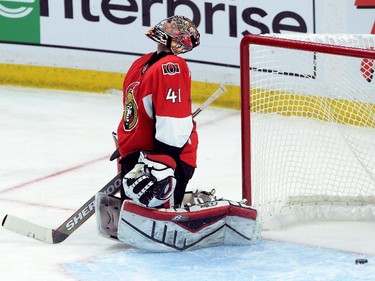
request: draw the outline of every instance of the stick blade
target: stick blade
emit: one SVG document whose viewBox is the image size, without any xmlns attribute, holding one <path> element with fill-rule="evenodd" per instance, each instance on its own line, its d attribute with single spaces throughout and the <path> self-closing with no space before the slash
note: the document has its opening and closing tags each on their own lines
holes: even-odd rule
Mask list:
<svg viewBox="0 0 375 281">
<path fill-rule="evenodd" d="M 53 235 L 53 230 L 48 228 L 42 227 L 24 220 L 9 214 L 3 218 L 2 226 L 6 229 L 18 234 L 47 243 L 54 244 L 52 233 Z"/>
</svg>

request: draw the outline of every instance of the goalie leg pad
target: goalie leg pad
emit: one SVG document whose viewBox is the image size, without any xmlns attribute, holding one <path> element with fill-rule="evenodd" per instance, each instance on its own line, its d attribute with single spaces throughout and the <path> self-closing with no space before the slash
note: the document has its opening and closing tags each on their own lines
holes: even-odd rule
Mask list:
<svg viewBox="0 0 375 281">
<path fill-rule="evenodd" d="M 236 202 L 232 202 L 228 200 L 218 200 L 195 205 L 189 207 L 177 209 L 152 209 L 140 206 L 129 200 L 125 200 L 122 205 L 118 232 L 118 239 L 124 243 L 135 247 L 155 252 L 181 251 L 220 245 L 249 245 L 255 242 L 259 239 L 259 224 L 256 220 L 257 215 L 256 210 Z"/>
<path fill-rule="evenodd" d="M 97 193 L 95 197 L 95 209 L 97 226 L 97 230 L 98 234 L 104 237 L 112 239 L 117 240 L 118 224 L 120 213 L 121 203 L 121 199 L 113 196 L 108 195 L 105 193 Z"/>
<path fill-rule="evenodd" d="M 247 245 L 254 242 L 259 240 L 261 236 L 261 224 L 257 221 L 256 217 L 257 215 L 255 210 L 248 206 L 239 202 L 227 200 L 230 205 L 228 215 L 226 218 L 226 227 L 224 243 L 226 245 Z"/>
</svg>

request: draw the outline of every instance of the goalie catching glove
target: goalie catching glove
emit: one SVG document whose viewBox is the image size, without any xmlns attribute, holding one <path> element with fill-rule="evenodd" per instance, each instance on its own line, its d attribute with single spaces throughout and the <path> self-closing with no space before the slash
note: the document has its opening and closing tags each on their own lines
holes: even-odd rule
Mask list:
<svg viewBox="0 0 375 281">
<path fill-rule="evenodd" d="M 171 198 L 175 190 L 176 182 L 174 175 L 176 164 L 173 158 L 164 154 L 155 154 L 142 151 L 139 157 L 138 162 L 131 171 L 126 174 L 123 180 L 123 185 L 126 196 L 127 196 L 135 202 L 143 206 L 152 208 L 161 206 Z"/>
</svg>

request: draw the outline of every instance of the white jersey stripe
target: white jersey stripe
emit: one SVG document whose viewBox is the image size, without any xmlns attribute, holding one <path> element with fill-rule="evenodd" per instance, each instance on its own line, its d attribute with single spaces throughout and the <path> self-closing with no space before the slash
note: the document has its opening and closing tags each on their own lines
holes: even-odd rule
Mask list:
<svg viewBox="0 0 375 281">
<path fill-rule="evenodd" d="M 150 94 L 146 96 L 143 99 L 143 104 L 146 112 L 148 116 L 152 119 L 153 119 L 153 109 L 152 98 L 152 94 Z"/>
<path fill-rule="evenodd" d="M 188 140 L 192 131 L 193 127 L 192 117 L 190 116 L 184 118 L 180 118 L 160 116 L 156 116 L 156 134 L 155 136 L 157 140 L 171 146 L 177 147 L 181 148 Z"/>
</svg>

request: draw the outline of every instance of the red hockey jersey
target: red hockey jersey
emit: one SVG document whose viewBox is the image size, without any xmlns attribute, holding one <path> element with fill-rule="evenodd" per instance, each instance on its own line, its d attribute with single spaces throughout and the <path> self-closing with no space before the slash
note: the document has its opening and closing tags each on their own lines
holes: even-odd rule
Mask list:
<svg viewBox="0 0 375 281">
<path fill-rule="evenodd" d="M 124 157 L 134 152 L 142 150 L 154 150 L 154 139 L 170 147 L 180 148 L 185 147 L 180 155 L 180 159 L 190 165 L 196 168 L 196 155 L 198 143 L 198 138 L 195 127 L 195 123 L 192 118 L 191 111 L 191 78 L 189 69 L 184 59 L 174 55 L 167 55 L 158 60 L 148 68 L 147 63 L 154 53 L 150 53 L 141 57 L 134 62 L 128 71 L 125 78 L 123 86 L 123 103 L 124 109 L 123 116 L 118 127 L 118 143 L 121 156 Z"/>
</svg>

